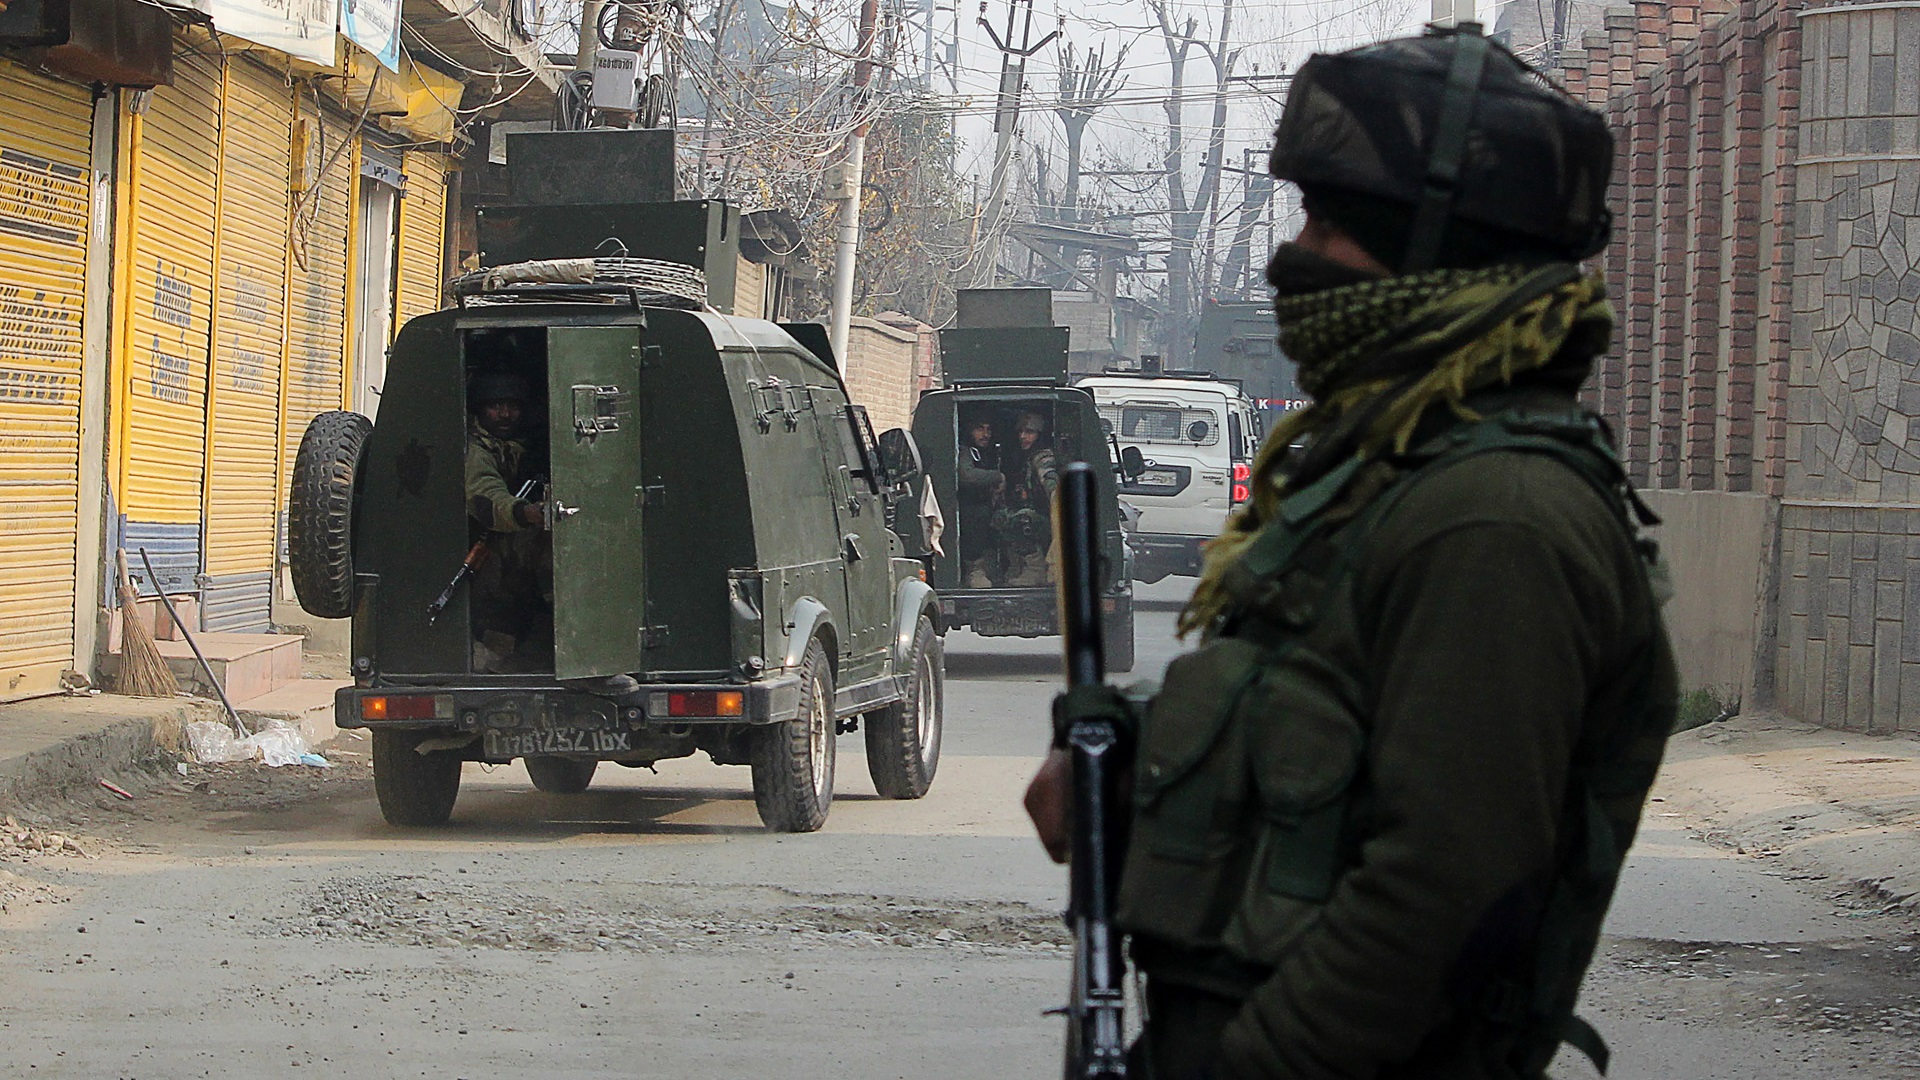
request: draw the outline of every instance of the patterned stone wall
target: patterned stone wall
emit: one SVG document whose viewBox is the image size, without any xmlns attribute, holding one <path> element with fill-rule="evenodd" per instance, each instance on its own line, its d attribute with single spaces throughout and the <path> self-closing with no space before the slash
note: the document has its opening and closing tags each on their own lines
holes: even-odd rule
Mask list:
<svg viewBox="0 0 1920 1080">
<path fill-rule="evenodd" d="M 1780 704 L 1794 714 L 1829 725 L 1876 731 L 1920 730 L 1920 336 L 1916 336 L 1920 242 L 1920 1 L 1810 8 L 1802 13 L 1804 95 L 1798 163 L 1799 202 L 1792 281 L 1794 316 L 1788 397 L 1788 472 L 1780 510 Z"/>
</svg>

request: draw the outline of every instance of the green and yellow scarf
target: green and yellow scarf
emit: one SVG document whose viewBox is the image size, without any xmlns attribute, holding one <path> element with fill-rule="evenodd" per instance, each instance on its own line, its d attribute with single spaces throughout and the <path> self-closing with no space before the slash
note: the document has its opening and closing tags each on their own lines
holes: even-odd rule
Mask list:
<svg viewBox="0 0 1920 1080">
<path fill-rule="evenodd" d="M 1534 268 L 1508 265 L 1469 270 L 1444 269 L 1367 281 L 1275 300 L 1282 349 L 1298 364 L 1300 387 L 1314 397 L 1314 403 L 1285 417 L 1268 435 L 1252 467 L 1252 497 L 1208 546 L 1200 581 L 1179 622 L 1181 636 L 1212 627 L 1229 605 L 1222 578 L 1277 507 L 1294 479 L 1290 448 L 1302 440 L 1351 442 L 1351 454 L 1372 459 L 1406 452 L 1423 419 L 1440 403 L 1466 422 L 1480 417 L 1463 403 L 1468 396 L 1548 365 L 1571 339 L 1601 352 L 1611 331 L 1613 314 L 1599 276 L 1583 277 L 1571 263 Z"/>
</svg>

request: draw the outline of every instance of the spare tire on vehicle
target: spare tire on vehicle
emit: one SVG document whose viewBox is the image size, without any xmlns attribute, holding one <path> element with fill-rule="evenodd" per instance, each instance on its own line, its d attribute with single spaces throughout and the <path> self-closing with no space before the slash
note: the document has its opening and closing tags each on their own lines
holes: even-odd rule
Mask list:
<svg viewBox="0 0 1920 1080">
<path fill-rule="evenodd" d="M 319 618 L 347 618 L 354 609 L 352 536 L 355 492 L 363 454 L 372 425 L 367 418 L 351 411 L 322 412 L 311 420 L 303 436 L 293 469 L 289 501 L 288 538 L 289 567 L 296 595 L 303 610 Z"/>
</svg>

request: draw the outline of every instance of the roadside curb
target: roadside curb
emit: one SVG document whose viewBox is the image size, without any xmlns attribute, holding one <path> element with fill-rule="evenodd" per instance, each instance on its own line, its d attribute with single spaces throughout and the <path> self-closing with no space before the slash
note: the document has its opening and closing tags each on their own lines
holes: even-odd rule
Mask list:
<svg viewBox="0 0 1920 1080">
<path fill-rule="evenodd" d="M 209 703 L 191 699 L 138 698 L 104 694 L 95 696 L 42 698 L 0 706 L 0 806 L 17 806 L 27 802 L 58 797 L 78 787 L 96 785 L 101 778 L 128 777 L 156 759 L 156 755 L 180 746 L 185 723 L 213 715 Z"/>
<path fill-rule="evenodd" d="M 1920 739 L 1911 734 L 1871 735 L 1816 727 L 1776 714 L 1756 714 L 1683 732 L 1673 736 L 1655 795 L 1684 816 L 1705 824 L 1705 839 L 1755 857 L 1773 859 L 1798 872 L 1822 877 L 1892 908 L 1920 913 Z"/>
</svg>

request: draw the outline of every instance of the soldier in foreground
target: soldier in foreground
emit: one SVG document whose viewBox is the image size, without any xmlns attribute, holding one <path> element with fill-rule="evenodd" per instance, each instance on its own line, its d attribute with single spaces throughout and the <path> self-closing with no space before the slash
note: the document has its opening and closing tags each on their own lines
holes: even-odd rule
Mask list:
<svg viewBox="0 0 1920 1080">
<path fill-rule="evenodd" d="M 1115 917 L 1146 980 L 1146 1019 L 1127 1071 L 1150 1078 L 1511 1080 L 1540 1077 L 1563 1041 L 1604 1062 L 1605 1046 L 1571 1011 L 1674 716 L 1677 679 L 1655 596 L 1651 519 L 1631 493 L 1601 427 L 1575 400 L 1613 326 L 1601 281 L 1577 268 L 1605 244 L 1612 143 L 1602 120 L 1548 85 L 1509 53 L 1469 26 L 1312 59 L 1295 77 L 1270 161 L 1274 175 L 1300 186 L 1307 224 L 1270 262 L 1281 343 L 1314 401 L 1271 433 L 1255 465 L 1254 497 L 1214 543 L 1181 625 L 1203 644 L 1174 662 L 1138 724 L 1131 827 Z M 1064 698 L 1053 753 L 1027 793 L 1028 808 L 1056 860 L 1068 850 L 1070 777 L 1060 735 L 1089 698 Z M 1131 712 L 1109 691 L 1105 714 Z"/>
</svg>

